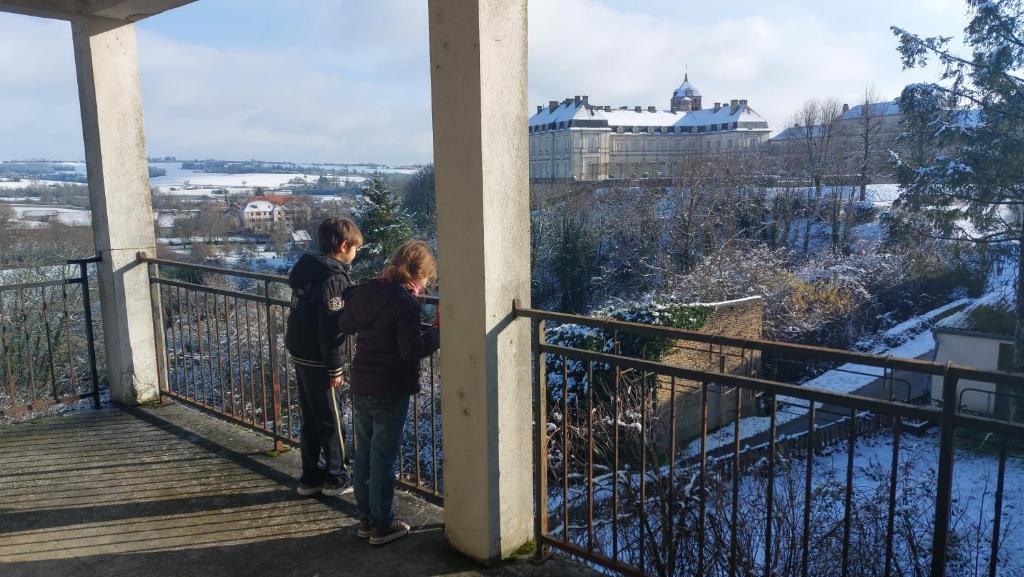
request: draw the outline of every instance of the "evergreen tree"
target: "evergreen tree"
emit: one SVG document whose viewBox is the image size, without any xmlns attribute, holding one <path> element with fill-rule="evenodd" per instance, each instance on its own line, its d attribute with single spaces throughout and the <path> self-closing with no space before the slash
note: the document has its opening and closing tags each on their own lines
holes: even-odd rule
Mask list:
<svg viewBox="0 0 1024 577">
<path fill-rule="evenodd" d="M 367 271 L 371 274 L 381 270 L 386 260 L 396 248 L 412 236 L 412 226 L 409 218 L 401 206 L 401 200 L 382 173 L 374 173 L 361 188 L 364 204 L 356 213 L 356 220 L 365 238 L 365 244 L 356 261 L 357 271 Z"/>
<path fill-rule="evenodd" d="M 1024 65 L 1024 0 L 966 0 L 971 19 L 964 31 L 964 44 L 970 48 L 970 56 L 957 54 L 950 46 L 950 37 L 922 37 L 893 26 L 905 69 L 925 66 L 934 57 L 943 70 L 937 83 L 912 85 L 905 88 L 898 101 L 910 127 L 917 127 L 918 134 L 908 137 L 912 142 L 931 141 L 937 152 L 909 162 L 896 158 L 898 174 L 907 191 L 905 202 L 928 216 L 942 238 L 978 244 L 1015 256 L 1017 267 L 1015 314 L 1016 319 L 1014 371 L 1024 372 L 1024 255 L 1020 249 L 1024 234 L 1021 217 L 1024 207 L 1024 79 L 1018 73 Z"/>
<path fill-rule="evenodd" d="M 406 185 L 403 192 L 403 206 L 413 220 L 420 235 L 430 238 L 436 237 L 436 203 L 434 169 L 433 165 L 429 165 L 417 171 Z"/>
</svg>

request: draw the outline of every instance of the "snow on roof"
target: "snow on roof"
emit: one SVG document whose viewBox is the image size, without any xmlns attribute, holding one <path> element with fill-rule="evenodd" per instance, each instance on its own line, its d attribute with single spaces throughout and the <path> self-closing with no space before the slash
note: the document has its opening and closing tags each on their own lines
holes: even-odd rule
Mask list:
<svg viewBox="0 0 1024 577">
<path fill-rule="evenodd" d="M 688 81 L 688 74 L 684 74 L 684 81 L 673 93 L 673 97 L 682 96 L 701 96 L 701 93 Z"/>
<path fill-rule="evenodd" d="M 292 232 L 291 235 L 293 242 L 311 242 L 311 236 L 307 230 L 300 229 Z"/>
<path fill-rule="evenodd" d="M 811 138 L 817 138 L 822 136 L 824 128 L 821 124 L 810 127 L 802 126 L 794 126 L 786 129 L 769 140 L 774 141 L 793 140 L 807 138 L 809 129 Z"/>
<path fill-rule="evenodd" d="M 955 314 L 940 320 L 934 327 L 937 332 L 968 332 L 980 335 L 1005 336 L 1012 336 L 1012 329 L 1007 332 L 1006 327 L 1012 327 L 1012 323 L 1001 323 L 997 316 L 1002 315 L 1012 319 L 1012 309 L 1010 304 L 1012 300 L 1012 291 L 996 291 L 985 294 L 969 306 Z"/>
<path fill-rule="evenodd" d="M 243 210 L 247 212 L 264 211 L 272 211 L 279 206 L 266 200 L 253 200 L 248 203 Z"/>
<path fill-rule="evenodd" d="M 764 118 L 747 105 L 739 105 L 734 109 L 730 106 L 723 106 L 717 110 L 705 109 L 685 112 L 679 111 L 658 110 L 652 111 L 644 107 L 638 111 L 634 108 L 622 108 L 607 110 L 581 102 L 578 106 L 573 99 L 561 103 L 553 109 L 545 107 L 530 118 L 529 123 L 531 127 L 577 120 L 589 120 L 606 121 L 608 127 L 629 126 L 663 127 L 684 126 L 709 126 L 713 124 L 727 124 L 737 122 L 766 122 Z"/>
<path fill-rule="evenodd" d="M 869 110 L 870 116 L 890 116 L 900 114 L 900 109 L 896 101 L 891 101 L 871 103 Z M 864 115 L 865 105 L 861 104 L 851 108 L 841 116 L 841 120 L 848 120 L 860 118 Z"/>
</svg>

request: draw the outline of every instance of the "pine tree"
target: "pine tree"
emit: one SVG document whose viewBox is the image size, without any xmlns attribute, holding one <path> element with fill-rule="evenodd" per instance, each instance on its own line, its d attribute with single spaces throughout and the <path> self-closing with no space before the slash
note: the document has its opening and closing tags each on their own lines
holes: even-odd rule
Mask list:
<svg viewBox="0 0 1024 577">
<path fill-rule="evenodd" d="M 434 165 L 429 165 L 417 171 L 412 177 L 404 189 L 403 200 L 403 205 L 415 223 L 418 234 L 430 238 L 436 237 L 436 207 Z"/>
<path fill-rule="evenodd" d="M 950 47 L 950 37 L 922 37 L 893 26 L 905 68 L 923 67 L 934 57 L 943 69 L 937 83 L 906 86 L 898 101 L 909 128 L 917 127 L 917 135 L 908 135 L 908 141 L 932 141 L 935 154 L 908 162 L 903 158 L 896 158 L 901 183 L 907 190 L 906 203 L 927 215 L 943 238 L 982 245 L 1015 256 L 1017 267 L 1015 314 L 1016 319 L 1014 371 L 1024 372 L 1024 253 L 1020 250 L 1024 235 L 1021 216 L 1024 208 L 1024 79 L 1018 73 L 1024 65 L 1024 0 L 966 0 L 971 19 L 964 32 L 964 44 L 972 50 L 969 56 L 957 54 Z"/>
<path fill-rule="evenodd" d="M 410 219 L 401 207 L 401 199 L 381 173 L 374 173 L 363 185 L 361 191 L 364 203 L 360 210 L 356 212 L 356 220 L 365 238 L 365 244 L 356 261 L 357 270 L 373 273 L 380 270 L 393 251 L 412 236 L 412 227 Z"/>
</svg>

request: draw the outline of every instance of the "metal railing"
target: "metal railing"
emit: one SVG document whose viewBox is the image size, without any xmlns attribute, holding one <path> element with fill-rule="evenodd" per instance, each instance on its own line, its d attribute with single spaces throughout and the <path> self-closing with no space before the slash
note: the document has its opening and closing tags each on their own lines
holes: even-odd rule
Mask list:
<svg viewBox="0 0 1024 577">
<path fill-rule="evenodd" d="M 15 417 L 61 404 L 75 404 L 90 397 L 95 408 L 100 407 L 101 393 L 94 334 L 93 305 L 90 295 L 89 265 L 99 262 L 99 256 L 63 262 L 0 270 L 0 358 L 3 368 L 0 372 L 0 416 Z"/>
<path fill-rule="evenodd" d="M 518 308 L 516 314 L 533 320 L 535 415 L 535 538 L 540 558 L 549 548 L 625 575 L 801 575 L 998 575 L 1020 552 L 1006 549 L 1006 483 L 1007 459 L 1019 456 L 1024 424 L 963 413 L 957 404 L 958 382 L 965 378 L 1024 392 L 1024 376 L 958 366 L 753 339 L 731 338 L 691 331 Z M 851 362 L 877 378 L 876 397 L 799 386 L 782 378 L 792 374 L 785 364 L 802 360 L 839 366 Z M 639 337 L 672 341 L 708 351 L 706 366 L 674 365 L 622 353 L 623 343 Z M 941 407 L 897 402 L 896 371 L 911 377 L 942 377 Z M 598 351 L 548 343 L 545 323 L 574 324 L 600 331 Z M 937 432 L 915 443 L 900 444 L 903 436 L 925 421 L 937 426 Z M 970 484 L 983 468 L 980 458 L 993 465 L 994 493 Z M 685 419 L 699 423 L 695 438 L 687 446 L 677 435 Z M 710 422 L 717 411 L 721 428 L 712 435 Z M 965 463 L 955 471 L 955 455 Z"/>
<path fill-rule="evenodd" d="M 272 437 L 275 451 L 300 444 L 301 416 L 295 371 L 285 349 L 284 338 L 291 307 L 291 291 L 287 284 L 287 277 L 148 257 L 140 253 L 139 259 L 149 267 L 161 395 Z M 400 481 L 407 487 L 439 502 L 443 497 L 439 372 L 436 354 L 424 360 L 421 392 L 413 396 L 399 457 Z M 348 386 L 343 389 L 342 424 L 348 451 L 353 450 L 352 397 Z M 355 338 L 347 340 L 348 358 L 346 377 L 355 351 Z M 437 298 L 424 296 L 423 303 L 436 306 Z"/>
</svg>

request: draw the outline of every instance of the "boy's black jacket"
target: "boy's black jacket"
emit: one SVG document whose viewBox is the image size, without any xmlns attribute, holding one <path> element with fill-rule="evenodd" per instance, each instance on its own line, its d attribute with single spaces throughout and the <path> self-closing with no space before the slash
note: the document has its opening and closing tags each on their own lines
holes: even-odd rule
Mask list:
<svg viewBox="0 0 1024 577">
<path fill-rule="evenodd" d="M 328 256 L 319 254 L 306 254 L 294 265 L 289 275 L 289 286 L 293 289 L 292 309 L 286 331 L 286 347 L 294 362 L 301 365 L 326 368 L 329 375 L 333 377 L 341 375 L 345 359 L 345 336 L 340 326 L 340 320 L 345 307 L 343 292 L 351 286 L 350 267 Z"/>
<path fill-rule="evenodd" d="M 380 397 L 391 397 L 416 394 L 419 390 L 419 378 L 420 360 L 439 348 L 439 335 L 437 328 L 424 328 L 421 323 L 421 307 L 419 302 L 407 289 L 396 283 L 375 280 L 349 289 L 345 294 L 346 304 L 341 320 L 341 330 L 348 334 L 357 333 L 356 352 L 351 372 L 351 385 L 353 394 Z"/>
</svg>

